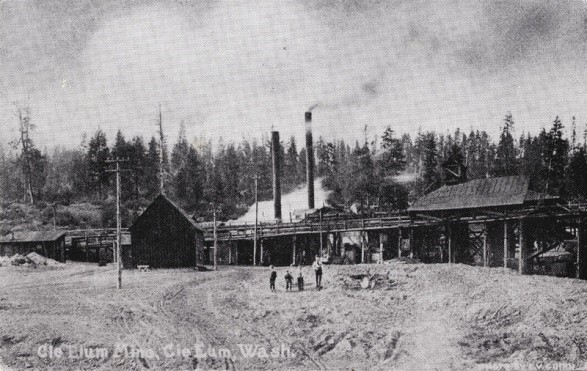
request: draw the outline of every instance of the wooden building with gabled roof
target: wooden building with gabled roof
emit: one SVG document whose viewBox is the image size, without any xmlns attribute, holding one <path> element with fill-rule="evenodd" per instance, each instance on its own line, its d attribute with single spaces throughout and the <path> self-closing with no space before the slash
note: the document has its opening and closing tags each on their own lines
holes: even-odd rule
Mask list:
<svg viewBox="0 0 587 371">
<path fill-rule="evenodd" d="M 148 265 L 154 268 L 194 267 L 202 262 L 204 247 L 204 236 L 202 230 L 190 215 L 166 196 L 161 193 L 144 211 L 130 227 L 132 246 L 123 252 L 123 264 L 125 268 L 135 267 L 139 265 Z"/>
<path fill-rule="evenodd" d="M 26 255 L 32 252 L 35 252 L 46 257 L 62 262 L 66 261 L 65 238 L 66 233 L 63 231 L 21 231 L 17 232 L 11 232 L 5 236 L 0 237 L 0 256 L 11 256 L 15 254 Z"/>
</svg>

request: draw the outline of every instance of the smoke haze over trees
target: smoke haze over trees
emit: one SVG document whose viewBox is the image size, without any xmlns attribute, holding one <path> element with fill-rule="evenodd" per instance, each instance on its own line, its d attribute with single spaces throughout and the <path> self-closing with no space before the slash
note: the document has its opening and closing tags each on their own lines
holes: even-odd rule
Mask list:
<svg viewBox="0 0 587 371">
<path fill-rule="evenodd" d="M 363 140 L 351 144 L 341 140 L 333 141 L 320 137 L 315 140 L 316 175 L 322 178 L 324 187 L 331 191 L 329 203 L 344 208 L 391 211 L 406 208 L 414 199 L 443 185 L 441 164 L 450 159 L 462 162 L 467 168 L 467 179 L 524 174 L 530 176 L 536 189 L 563 196 L 572 201 L 585 201 L 587 197 L 587 162 L 584 138 L 577 134 L 576 123 L 572 121 L 572 137 L 567 139 L 563 133 L 565 125 L 558 117 L 546 128 L 536 134 L 517 132 L 513 115 L 507 112 L 501 123 L 501 135 L 494 141 L 486 132 L 473 130 L 466 133 L 457 128 L 453 133 L 420 132 L 414 137 L 387 129 L 373 137 L 365 134 Z M 33 146 L 34 126 L 26 113 L 27 133 L 19 137 L 26 139 L 27 149 L 15 137 L 15 147 L 0 147 L 0 192 L 3 201 L 31 201 L 31 191 L 35 201 L 63 204 L 86 202 L 103 205 L 106 211 L 104 225 L 110 225 L 114 208 L 113 181 L 106 160 L 112 156 L 130 159 L 125 166 L 132 171 L 123 174 L 122 195 L 126 212 L 126 226 L 159 192 L 160 153 L 158 139 L 152 137 L 146 140 L 138 135 L 128 140 L 120 130 L 112 140 L 101 130 L 89 134 L 76 149 L 55 148 L 42 153 Z M 219 209 L 221 219 L 237 218 L 254 202 L 254 174 L 258 175 L 259 201 L 272 199 L 272 161 L 269 137 L 226 143 L 221 139 L 216 143 L 188 138 L 183 125 L 169 149 L 165 149 L 163 161 L 165 192 L 198 217 L 209 219 L 211 208 Z M 285 194 L 305 182 L 305 148 L 300 148 L 292 136 L 280 144 L 283 172 L 282 189 Z"/>
</svg>

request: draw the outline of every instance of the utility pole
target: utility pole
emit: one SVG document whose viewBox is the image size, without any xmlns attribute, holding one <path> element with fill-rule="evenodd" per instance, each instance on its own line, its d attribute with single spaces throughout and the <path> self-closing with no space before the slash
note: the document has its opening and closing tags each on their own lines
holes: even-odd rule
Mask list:
<svg viewBox="0 0 587 371">
<path fill-rule="evenodd" d="M 214 218 L 214 230 L 213 228 L 214 234 L 214 251 L 213 255 L 214 265 L 214 269 L 216 272 L 217 268 L 217 251 L 218 247 L 217 240 L 217 222 L 216 215 L 217 211 L 215 207 L 213 212 Z"/>
<path fill-rule="evenodd" d="M 122 289 L 122 260 L 121 237 L 121 214 L 120 210 L 121 192 L 121 178 L 120 174 L 122 170 L 120 168 L 120 162 L 128 162 L 128 159 L 121 159 L 117 157 L 116 159 L 112 159 L 106 160 L 106 163 L 115 163 L 116 165 L 115 170 L 108 170 L 108 172 L 116 172 L 116 228 L 117 232 L 116 241 L 116 251 L 117 273 L 118 280 L 117 283 L 117 289 Z"/>
<path fill-rule="evenodd" d="M 256 175 L 252 178 L 254 179 L 255 189 L 255 217 L 254 238 L 253 260 L 253 266 L 257 265 L 257 256 L 256 258 L 257 252 L 257 242 L 258 236 L 257 238 L 258 230 L 258 176 Z M 261 266 L 263 262 L 263 258 L 261 253 L 260 262 Z"/>
<path fill-rule="evenodd" d="M 160 193 L 165 195 L 165 185 L 164 180 L 165 182 L 164 171 L 164 161 L 163 157 L 164 149 L 164 136 L 162 124 L 162 116 L 161 105 L 159 105 L 159 123 L 158 121 L 160 138 L 159 145 L 159 169 L 160 189 Z"/>
</svg>

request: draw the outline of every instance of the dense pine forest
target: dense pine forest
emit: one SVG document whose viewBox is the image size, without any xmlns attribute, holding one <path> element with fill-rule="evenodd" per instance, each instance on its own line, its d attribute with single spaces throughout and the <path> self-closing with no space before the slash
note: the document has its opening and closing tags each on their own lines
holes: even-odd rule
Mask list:
<svg viewBox="0 0 587 371">
<path fill-rule="evenodd" d="M 20 122 L 19 137 L 0 149 L 0 194 L 4 203 L 17 202 L 33 203 L 40 209 L 76 203 L 89 203 L 102 206 L 103 212 L 101 226 L 112 226 L 114 213 L 114 176 L 108 170 L 112 168 L 107 159 L 117 157 L 128 159 L 123 176 L 124 225 L 128 225 L 160 191 L 159 167 L 163 163 L 165 192 L 198 217 L 209 219 L 211 209 L 219 210 L 221 219 L 235 218 L 242 214 L 254 201 L 254 175 L 259 177 L 259 200 L 272 199 L 272 159 L 269 135 L 250 141 L 205 143 L 187 138 L 183 124 L 175 141 L 165 140 L 161 152 L 158 138 L 126 137 L 120 130 L 114 138 L 108 138 L 101 129 L 84 138 L 77 148 L 59 148 L 41 151 L 34 144 L 35 129 L 28 111 L 22 109 L 19 113 Z M 441 166 L 447 161 L 458 161 L 467 166 L 467 179 L 522 174 L 531 176 L 533 187 L 538 190 L 560 195 L 571 201 L 581 201 L 587 198 L 587 163 L 585 134 L 579 136 L 574 118 L 565 128 L 559 117 L 537 134 L 517 133 L 513 116 L 508 113 L 499 124 L 501 129 L 500 138 L 492 138 L 484 131 L 473 130 L 466 132 L 456 129 L 453 133 L 419 132 L 414 137 L 388 128 L 382 133 L 357 133 L 363 139 L 352 143 L 320 137 L 315 142 L 317 176 L 321 177 L 325 188 L 331 191 L 329 203 L 342 208 L 354 206 L 363 210 L 400 210 L 406 208 L 412 200 L 443 185 Z M 305 182 L 305 148 L 292 137 L 281 143 L 284 194 Z M 77 224 L 74 217 L 62 211 L 57 218 L 57 224 L 68 225 Z"/>
</svg>

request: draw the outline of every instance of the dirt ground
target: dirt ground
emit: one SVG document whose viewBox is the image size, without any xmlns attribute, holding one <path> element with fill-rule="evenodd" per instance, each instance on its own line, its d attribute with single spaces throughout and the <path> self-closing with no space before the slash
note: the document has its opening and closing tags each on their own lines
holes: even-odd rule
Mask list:
<svg viewBox="0 0 587 371">
<path fill-rule="evenodd" d="M 550 365 L 564 367 L 587 365 L 587 281 L 537 276 L 520 276 L 511 271 L 458 265 L 428 265 L 397 263 L 386 265 L 326 266 L 322 291 L 316 290 L 310 270 L 305 267 L 306 291 L 285 292 L 284 267 L 278 270 L 277 293 L 269 292 L 268 268 L 222 267 L 216 272 L 180 270 L 123 271 L 123 290 L 115 290 L 115 267 L 69 263 L 64 267 L 0 267 L 0 368 L 114 369 L 265 369 L 286 368 L 309 369 L 448 369 L 493 368 L 496 364 L 525 367 Z M 361 289 L 361 276 L 375 273 L 373 288 Z"/>
</svg>

